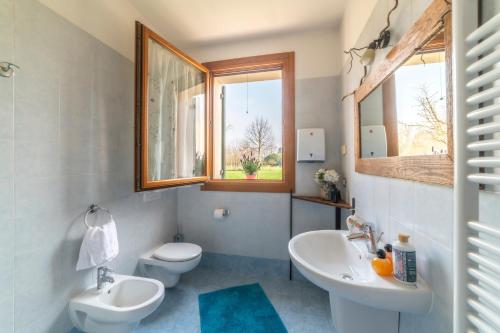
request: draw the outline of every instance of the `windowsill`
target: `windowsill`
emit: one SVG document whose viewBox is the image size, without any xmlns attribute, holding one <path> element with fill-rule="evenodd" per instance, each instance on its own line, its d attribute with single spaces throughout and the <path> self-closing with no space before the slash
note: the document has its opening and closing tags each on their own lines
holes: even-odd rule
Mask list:
<svg viewBox="0 0 500 333">
<path fill-rule="evenodd" d="M 293 184 L 291 184 L 287 181 L 276 181 L 254 180 L 208 180 L 202 187 L 201 185 L 201 190 L 206 191 L 217 191 L 240 192 L 259 192 L 282 193 L 288 193 L 293 192 Z"/>
</svg>

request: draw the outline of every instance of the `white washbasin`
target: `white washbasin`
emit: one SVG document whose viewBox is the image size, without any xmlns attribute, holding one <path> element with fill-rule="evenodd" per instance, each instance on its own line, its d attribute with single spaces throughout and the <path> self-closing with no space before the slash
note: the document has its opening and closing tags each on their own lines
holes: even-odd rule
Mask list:
<svg viewBox="0 0 500 333">
<path fill-rule="evenodd" d="M 405 286 L 391 277 L 381 277 L 373 271 L 366 248 L 363 240 L 349 241 L 346 237 L 346 231 L 326 230 L 302 233 L 296 236 L 289 242 L 289 254 L 294 264 L 301 273 L 312 282 L 327 291 L 334 292 L 336 296 L 374 308 L 392 311 L 416 313 L 428 313 L 432 303 L 432 292 L 422 279 L 418 278 L 417 287 Z"/>
<path fill-rule="evenodd" d="M 144 318 L 153 312 L 161 303 L 164 297 L 165 290 L 163 285 L 160 281 L 139 277 L 114 274 L 113 277 L 115 282 L 99 290 L 91 288 L 70 300 L 69 309 L 71 319 L 77 328 L 82 331 L 92 333 L 127 333 L 132 331 L 139 323 Z"/>
</svg>

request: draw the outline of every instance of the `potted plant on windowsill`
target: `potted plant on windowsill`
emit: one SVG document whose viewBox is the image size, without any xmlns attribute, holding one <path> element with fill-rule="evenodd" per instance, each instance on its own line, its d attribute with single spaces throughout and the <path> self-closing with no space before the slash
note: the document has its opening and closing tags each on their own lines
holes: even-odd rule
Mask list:
<svg viewBox="0 0 500 333">
<path fill-rule="evenodd" d="M 256 179 L 258 170 L 260 170 L 261 166 L 261 164 L 259 160 L 251 155 L 249 156 L 243 154 L 242 158 L 240 160 L 242 167 L 246 176 L 246 179 Z"/>
</svg>

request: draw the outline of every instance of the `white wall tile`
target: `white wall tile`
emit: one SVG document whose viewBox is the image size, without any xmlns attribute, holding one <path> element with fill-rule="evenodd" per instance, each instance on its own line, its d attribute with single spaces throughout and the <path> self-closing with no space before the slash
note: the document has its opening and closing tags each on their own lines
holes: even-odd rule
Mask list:
<svg viewBox="0 0 500 333">
<path fill-rule="evenodd" d="M 437 296 L 443 300 L 444 304 L 450 307 L 452 306 L 452 301 L 453 287 L 451 282 L 453 275 L 453 258 L 452 251 L 440 243 L 431 239 L 426 235 L 416 232 L 414 235 L 412 242 L 415 246 L 417 250 L 417 271 L 428 284 L 432 286 L 433 291 Z"/>
<path fill-rule="evenodd" d="M 0 221 L 4 221 L 6 223 L 12 219 L 14 215 L 13 198 L 14 193 L 13 184 L 12 178 L 0 182 Z"/>
<path fill-rule="evenodd" d="M 293 204 L 293 233 L 294 235 L 313 230 L 335 229 L 335 208 L 316 204 L 294 199 Z"/>
<path fill-rule="evenodd" d="M 453 240 L 453 190 L 449 187 L 429 185 L 415 183 L 415 230 L 419 231 L 427 236 L 436 240 L 447 248 L 452 250 Z"/>
<path fill-rule="evenodd" d="M 14 311 L 12 303 L 13 303 L 11 297 L 3 299 L 0 299 L 0 331 L 3 332 L 14 332 Z"/>
<path fill-rule="evenodd" d="M 289 235 L 289 194 L 257 193 L 216 192 L 200 191 L 198 187 L 178 189 L 178 217 L 187 240 L 199 244 L 205 250 L 218 253 L 281 259 L 288 259 L 287 246 Z M 230 212 L 229 216 L 221 220 L 215 220 L 212 215 L 215 208 L 227 208 Z"/>
<path fill-rule="evenodd" d="M 410 236 L 412 242 L 413 242 L 415 237 L 415 233 L 413 227 L 406 224 L 399 223 L 399 222 L 393 219 L 389 220 L 390 225 L 390 229 L 387 234 L 384 235 L 387 236 L 383 238 L 387 240 L 387 242 L 393 243 L 393 242 L 398 239 L 398 235 L 401 234 L 406 234 Z"/>
<path fill-rule="evenodd" d="M 14 279 L 13 269 L 14 261 L 14 221 L 11 219 L 0 219 L 0 287 L 0 301 L 3 305 L 3 310 L 6 311 L 7 304 L 7 300 L 10 300 L 12 306 Z"/>
<path fill-rule="evenodd" d="M 357 174 L 356 177 L 352 178 L 352 196 L 356 199 L 355 203 L 356 207 L 356 214 L 366 221 L 371 223 L 375 223 L 375 218 L 373 200 L 373 194 L 374 190 L 373 186 L 373 178 L 366 175 L 361 174 Z"/>
<path fill-rule="evenodd" d="M 390 201 L 389 212 L 391 219 L 405 225 L 412 230 L 415 222 L 415 194 L 414 189 L 415 183 L 413 182 L 395 179 L 390 179 Z M 421 207 L 417 208 L 421 210 Z"/>
<path fill-rule="evenodd" d="M 391 228 L 390 217 L 390 207 L 391 203 L 390 198 L 390 185 L 386 178 L 380 177 L 372 177 L 372 201 L 374 216 L 374 223 L 376 224 L 378 232 L 384 232 L 384 237 L 381 239 L 389 241 L 389 237 L 391 234 L 390 226 Z"/>
</svg>

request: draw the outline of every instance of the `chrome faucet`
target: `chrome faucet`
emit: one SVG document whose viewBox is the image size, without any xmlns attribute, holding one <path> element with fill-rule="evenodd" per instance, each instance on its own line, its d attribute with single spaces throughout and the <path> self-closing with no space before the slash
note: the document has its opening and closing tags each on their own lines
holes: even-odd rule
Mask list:
<svg viewBox="0 0 500 333">
<path fill-rule="evenodd" d="M 366 245 L 369 253 L 376 254 L 377 250 L 377 245 L 383 234 L 383 232 L 377 237 L 375 236 L 374 225 L 371 223 L 363 223 L 361 227 L 361 232 L 355 233 L 354 233 L 347 235 L 348 240 L 360 239 L 361 238 L 366 240 L 367 241 Z"/>
<path fill-rule="evenodd" d="M 107 283 L 114 283 L 114 278 L 107 274 L 112 272 L 112 269 L 103 266 L 98 268 L 97 273 L 97 290 L 99 290 L 103 288 L 106 282 Z"/>
</svg>

